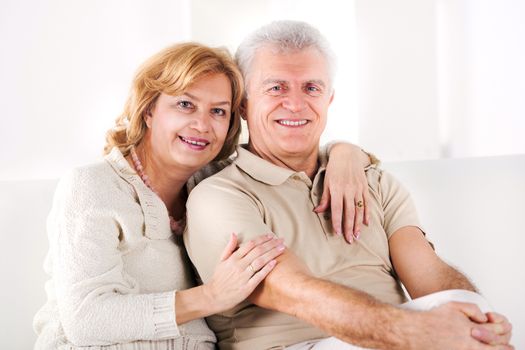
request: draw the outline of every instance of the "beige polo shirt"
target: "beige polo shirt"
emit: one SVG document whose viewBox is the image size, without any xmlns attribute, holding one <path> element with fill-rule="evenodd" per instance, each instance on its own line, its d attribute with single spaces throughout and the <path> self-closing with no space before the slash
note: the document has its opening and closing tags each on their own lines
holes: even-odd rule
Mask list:
<svg viewBox="0 0 525 350">
<path fill-rule="evenodd" d="M 232 231 L 237 232 L 242 242 L 270 231 L 284 239 L 288 248 L 301 257 L 316 276 L 364 291 L 385 302 L 399 304 L 405 301 L 405 296 L 396 278 L 389 256 L 388 238 L 398 229 L 405 226 L 420 226 L 412 200 L 408 193 L 391 175 L 373 166 L 366 170 L 370 193 L 368 205 L 371 225 L 362 227 L 360 240 L 350 246 L 332 230 L 329 214 L 317 214 L 312 211 L 319 203 L 322 192 L 325 167 L 321 165 L 313 181 L 303 172 L 298 173 L 275 165 L 239 147 L 237 157 L 233 163 L 215 175 L 201 182 L 190 194 L 187 204 L 187 230 L 184 236 L 187 251 L 203 282 L 209 281 Z M 294 317 L 281 313 L 264 309 L 244 301 L 232 310 L 207 318 L 208 324 L 216 333 L 221 349 L 258 349 L 279 348 L 303 341 L 325 337 L 325 333 Z"/>
</svg>

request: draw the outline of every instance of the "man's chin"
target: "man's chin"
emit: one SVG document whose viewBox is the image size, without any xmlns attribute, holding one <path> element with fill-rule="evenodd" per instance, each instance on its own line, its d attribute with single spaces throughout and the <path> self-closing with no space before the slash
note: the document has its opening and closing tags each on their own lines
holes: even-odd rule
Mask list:
<svg viewBox="0 0 525 350">
<path fill-rule="evenodd" d="M 282 151 L 284 153 L 288 155 L 296 157 L 303 156 L 307 156 L 311 155 L 313 149 L 318 149 L 318 145 L 313 145 L 309 143 L 301 142 L 283 142 L 279 143 L 279 147 Z"/>
</svg>

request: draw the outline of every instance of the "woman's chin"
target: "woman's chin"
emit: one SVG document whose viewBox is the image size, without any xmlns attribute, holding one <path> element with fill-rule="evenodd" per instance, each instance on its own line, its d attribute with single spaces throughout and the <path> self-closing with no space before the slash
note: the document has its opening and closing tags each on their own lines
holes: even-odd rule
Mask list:
<svg viewBox="0 0 525 350">
<path fill-rule="evenodd" d="M 206 154 L 190 154 L 186 153 L 182 154 L 180 152 L 174 159 L 175 161 L 180 167 L 188 169 L 192 169 L 193 171 L 197 171 L 207 165 L 215 158 L 217 154 L 215 153 L 206 152 Z"/>
</svg>

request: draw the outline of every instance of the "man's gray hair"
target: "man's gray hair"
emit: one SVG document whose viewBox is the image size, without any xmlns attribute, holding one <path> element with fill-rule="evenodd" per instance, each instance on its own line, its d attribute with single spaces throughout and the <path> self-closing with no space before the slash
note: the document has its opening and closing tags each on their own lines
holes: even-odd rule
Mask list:
<svg viewBox="0 0 525 350">
<path fill-rule="evenodd" d="M 336 68 L 336 63 L 335 56 L 326 38 L 321 34 L 319 30 L 306 22 L 287 20 L 281 20 L 272 22 L 258 29 L 243 40 L 236 52 L 235 58 L 245 80 L 245 86 L 247 86 L 251 65 L 257 50 L 262 47 L 268 45 L 275 49 L 280 53 L 283 53 L 305 49 L 311 47 L 315 48 L 325 57 L 330 78 L 330 84 L 332 84 Z"/>
</svg>

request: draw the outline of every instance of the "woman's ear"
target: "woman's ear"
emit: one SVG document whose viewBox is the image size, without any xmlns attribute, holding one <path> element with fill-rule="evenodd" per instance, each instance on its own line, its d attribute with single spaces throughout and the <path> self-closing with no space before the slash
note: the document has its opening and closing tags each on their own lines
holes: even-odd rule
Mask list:
<svg viewBox="0 0 525 350">
<path fill-rule="evenodd" d="M 147 127 L 150 128 L 151 128 L 152 120 L 153 116 L 152 115 L 152 110 L 153 110 L 155 106 L 150 106 L 152 107 L 148 107 L 145 112 L 143 118 L 145 122 Z"/>
</svg>

